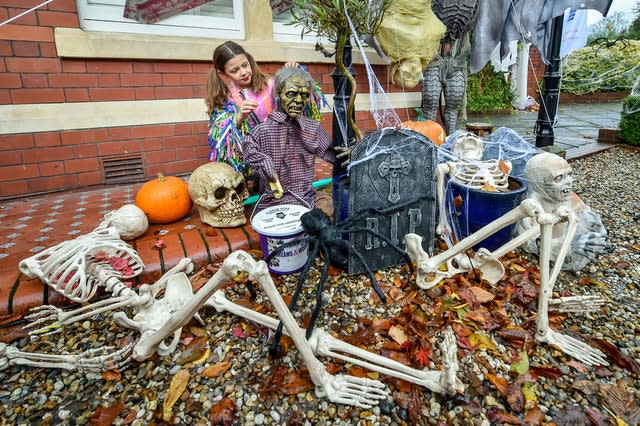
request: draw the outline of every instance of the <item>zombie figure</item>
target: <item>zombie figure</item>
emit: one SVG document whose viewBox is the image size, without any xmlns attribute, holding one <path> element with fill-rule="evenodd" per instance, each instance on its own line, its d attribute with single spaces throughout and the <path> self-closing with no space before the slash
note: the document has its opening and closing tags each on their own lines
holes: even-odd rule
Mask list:
<svg viewBox="0 0 640 426">
<path fill-rule="evenodd" d="M 313 80 L 309 73 L 299 68 L 283 68 L 276 73 L 274 88 L 278 108 L 267 116 L 265 121 L 256 127 L 246 138 L 244 157 L 248 164 L 258 173 L 260 180 L 260 193 L 272 191 L 277 200 L 261 203 L 262 207 L 277 203 L 290 204 L 300 204 L 300 199 L 304 200 L 306 207 L 312 208 L 316 206 L 316 194 L 312 186 L 316 156 L 332 164 L 337 160 L 330 138 L 317 121 L 303 116 L 302 112 L 310 97 L 313 89 Z"/>
<path fill-rule="evenodd" d="M 468 61 L 471 53 L 470 34 L 470 29 L 476 14 L 478 4 L 478 0 L 453 1 L 449 0 L 434 0 L 433 5 L 433 12 L 445 25 L 447 30 L 441 42 L 439 52 L 423 72 L 422 91 L 422 106 L 425 117 L 429 120 L 436 120 L 442 93 L 444 96 L 445 102 L 442 120 L 447 134 L 453 133 L 456 129 L 459 110 L 463 102 L 466 89 Z"/>
<path fill-rule="evenodd" d="M 573 180 L 571 167 L 567 161 L 555 154 L 549 153 L 542 153 L 532 157 L 525 166 L 525 174 L 528 181 L 528 197 L 534 199 L 540 203 L 546 212 L 554 212 L 567 208 L 577 219 L 578 225 L 569 250 L 563 264 L 562 269 L 570 271 L 579 271 L 599 254 L 603 253 L 608 249 L 607 232 L 602 222 L 599 214 L 591 210 L 572 189 Z M 562 222 L 553 226 L 551 251 L 552 259 L 556 258 L 559 249 L 565 239 L 567 223 Z M 539 238 L 531 240 L 523 245 L 524 250 L 538 254 L 540 243 Z M 517 226 L 516 231 L 519 235 L 534 225 L 530 218 L 525 218 Z"/>
</svg>

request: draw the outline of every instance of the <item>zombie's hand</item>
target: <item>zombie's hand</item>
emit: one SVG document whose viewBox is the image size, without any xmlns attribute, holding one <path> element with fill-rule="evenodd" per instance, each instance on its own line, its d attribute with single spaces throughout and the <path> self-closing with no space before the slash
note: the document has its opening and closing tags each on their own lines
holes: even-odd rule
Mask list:
<svg viewBox="0 0 640 426">
<path fill-rule="evenodd" d="M 272 191 L 274 198 L 279 199 L 284 195 L 284 191 L 278 179 L 277 175 L 274 174 L 273 180 L 268 180 L 270 190 Z"/>
<path fill-rule="evenodd" d="M 336 152 L 336 158 L 342 163 L 340 163 L 343 168 L 345 168 L 349 165 L 350 161 L 350 157 L 352 149 L 352 148 L 347 147 L 337 146 L 333 148 Z"/>
</svg>

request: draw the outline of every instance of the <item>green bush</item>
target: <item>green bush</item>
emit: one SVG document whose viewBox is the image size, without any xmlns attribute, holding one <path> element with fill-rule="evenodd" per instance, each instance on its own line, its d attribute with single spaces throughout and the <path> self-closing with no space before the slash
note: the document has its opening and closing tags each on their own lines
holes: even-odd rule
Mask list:
<svg viewBox="0 0 640 426">
<path fill-rule="evenodd" d="M 629 96 L 623 100 L 623 111 L 621 115 L 620 128 L 620 138 L 625 142 L 631 145 L 640 146 L 640 96 Z"/>
<path fill-rule="evenodd" d="M 488 64 L 480 72 L 468 76 L 467 85 L 467 111 L 474 113 L 481 113 L 498 110 L 512 109 L 513 94 L 509 84 L 505 79 L 502 73 L 495 72 L 492 65 Z"/>
<path fill-rule="evenodd" d="M 572 52 L 562 60 L 562 81 L 561 91 L 566 93 L 583 94 L 605 92 L 629 92 L 640 75 L 640 41 L 628 40 L 624 42 L 617 42 L 611 47 L 600 44 L 579 49 Z"/>
</svg>

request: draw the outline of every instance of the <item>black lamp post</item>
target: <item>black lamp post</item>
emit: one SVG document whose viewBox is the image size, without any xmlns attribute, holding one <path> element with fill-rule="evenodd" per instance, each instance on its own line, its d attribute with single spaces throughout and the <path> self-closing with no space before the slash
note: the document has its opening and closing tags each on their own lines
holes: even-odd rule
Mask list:
<svg viewBox="0 0 640 426">
<path fill-rule="evenodd" d="M 545 71 L 543 83 L 543 91 L 541 97 L 541 104 L 537 120 L 534 128 L 534 132 L 536 136 L 536 147 L 540 147 L 549 146 L 554 144 L 554 134 L 553 127 L 556 118 L 560 89 L 560 82 L 561 78 L 560 67 L 561 60 L 560 55 L 564 15 L 560 15 L 552 19 L 551 30 L 551 34 L 548 51 L 549 64 L 545 67 Z"/>
</svg>

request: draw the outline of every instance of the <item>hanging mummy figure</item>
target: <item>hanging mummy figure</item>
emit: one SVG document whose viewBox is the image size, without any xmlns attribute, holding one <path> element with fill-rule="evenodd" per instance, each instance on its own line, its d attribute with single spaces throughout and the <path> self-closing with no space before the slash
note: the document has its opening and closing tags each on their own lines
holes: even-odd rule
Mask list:
<svg viewBox="0 0 640 426">
<path fill-rule="evenodd" d="M 602 222 L 599 214 L 591 210 L 572 190 L 573 181 L 572 170 L 568 162 L 557 155 L 550 153 L 543 153 L 533 156 L 527 163 L 524 171 L 529 184 L 528 189 L 528 197 L 534 199 L 540 203 L 546 211 L 554 212 L 561 208 L 568 209 L 577 219 L 577 227 L 570 248 L 562 265 L 562 270 L 573 271 L 580 271 L 599 254 L 603 253 L 608 249 L 607 232 Z M 558 223 L 553 229 L 552 233 L 551 256 L 552 260 L 556 259 L 561 246 L 567 235 L 567 223 Z M 523 218 L 516 227 L 516 234 L 522 234 L 536 224 L 531 218 Z M 538 255 L 540 242 L 538 238 L 527 241 L 523 246 L 524 250 Z"/>
</svg>

